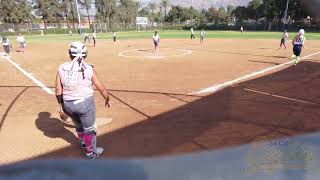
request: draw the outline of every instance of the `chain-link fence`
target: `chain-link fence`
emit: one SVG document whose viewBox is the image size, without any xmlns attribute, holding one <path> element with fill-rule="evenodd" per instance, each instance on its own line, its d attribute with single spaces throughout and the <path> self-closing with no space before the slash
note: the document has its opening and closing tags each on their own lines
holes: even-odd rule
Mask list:
<svg viewBox="0 0 320 180">
<path fill-rule="evenodd" d="M 87 32 L 93 32 L 94 29 L 98 32 L 110 32 L 117 31 L 115 32 L 126 31 L 143 31 L 166 30 L 190 30 L 191 26 L 195 29 L 216 30 L 239 30 L 242 25 L 246 31 L 264 31 L 266 30 L 279 31 L 283 30 L 284 26 L 281 22 L 270 23 L 264 22 L 253 22 L 231 23 L 221 23 L 217 24 L 211 23 L 205 23 L 207 24 L 197 22 L 190 24 L 175 22 L 158 22 L 149 24 L 144 26 L 133 23 L 119 23 L 111 22 L 109 23 L 94 23 L 89 26 L 88 24 L 83 24 L 79 26 L 77 23 L 72 24 L 72 23 L 49 23 L 45 24 L 41 23 L 8 24 L 0 24 L 0 30 L 2 34 L 10 35 L 14 35 L 19 32 L 22 32 L 26 35 L 35 35 L 58 34 L 65 34 Z M 295 31 L 300 28 L 304 28 L 308 31 L 320 31 L 320 25 L 306 22 L 295 22 L 287 25 L 287 29 L 290 31 Z"/>
</svg>

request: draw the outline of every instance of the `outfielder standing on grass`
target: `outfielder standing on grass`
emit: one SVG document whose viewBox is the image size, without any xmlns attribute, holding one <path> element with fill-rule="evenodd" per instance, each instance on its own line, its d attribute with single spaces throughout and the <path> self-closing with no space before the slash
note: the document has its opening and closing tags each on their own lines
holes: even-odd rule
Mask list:
<svg viewBox="0 0 320 180">
<path fill-rule="evenodd" d="M 56 96 L 60 107 L 59 112 L 61 119 L 67 120 L 68 116 L 72 119 L 76 126 L 76 131 L 80 142 L 85 151 L 87 157 L 91 159 L 98 158 L 103 151 L 103 148 L 96 146 L 96 113 L 93 95 L 94 91 L 92 85 L 96 87 L 104 98 L 106 107 L 110 107 L 108 93 L 104 85 L 101 83 L 93 66 L 84 62 L 87 55 L 87 48 L 82 42 L 73 42 L 69 49 L 69 54 L 71 61 L 60 65 L 56 78 Z"/>
<path fill-rule="evenodd" d="M 195 35 L 193 34 L 195 34 L 193 28 L 191 28 L 191 39 L 195 39 Z"/>
<path fill-rule="evenodd" d="M 114 44 L 116 44 L 117 38 L 116 32 L 114 30 L 112 37 L 113 35 L 113 40 Z"/>
<path fill-rule="evenodd" d="M 160 40 L 160 38 L 157 32 L 158 31 L 155 31 L 152 40 L 153 38 L 154 45 L 154 49 L 156 53 L 158 51 L 158 47 Z"/>
<path fill-rule="evenodd" d="M 284 30 L 281 40 L 281 41 L 279 49 L 281 49 L 282 46 L 286 47 L 284 48 L 287 49 L 286 44 L 287 39 L 289 36 L 286 30 Z"/>
<path fill-rule="evenodd" d="M 203 44 L 204 43 L 205 33 L 204 29 L 202 29 L 200 33 L 200 44 Z"/>
<path fill-rule="evenodd" d="M 94 30 L 92 34 L 94 47 L 96 47 L 96 31 Z"/>
<path fill-rule="evenodd" d="M 298 33 L 295 37 L 292 42 L 293 46 L 293 54 L 291 58 L 292 60 L 295 59 L 295 65 L 297 65 L 300 61 L 300 56 L 302 49 L 304 46 L 305 39 L 304 35 L 305 33 L 304 29 L 300 29 Z"/>
</svg>

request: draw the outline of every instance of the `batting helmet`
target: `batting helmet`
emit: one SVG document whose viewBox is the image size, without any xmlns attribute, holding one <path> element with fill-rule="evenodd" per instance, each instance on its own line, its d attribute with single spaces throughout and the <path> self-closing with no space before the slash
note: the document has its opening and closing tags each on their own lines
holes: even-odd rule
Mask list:
<svg viewBox="0 0 320 180">
<path fill-rule="evenodd" d="M 86 58 L 88 53 L 88 51 L 86 45 L 80 42 L 74 42 L 70 45 L 69 50 L 69 55 L 75 57 L 79 57 Z"/>
<path fill-rule="evenodd" d="M 305 30 L 304 29 L 300 29 L 298 34 L 300 35 L 304 35 L 305 34 Z"/>
</svg>

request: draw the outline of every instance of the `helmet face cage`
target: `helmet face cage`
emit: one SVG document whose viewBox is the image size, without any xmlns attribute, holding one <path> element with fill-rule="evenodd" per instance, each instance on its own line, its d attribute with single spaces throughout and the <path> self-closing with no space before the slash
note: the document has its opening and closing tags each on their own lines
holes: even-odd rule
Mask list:
<svg viewBox="0 0 320 180">
<path fill-rule="evenodd" d="M 79 42 L 75 42 L 71 44 L 69 48 L 69 53 L 70 57 L 80 57 L 84 59 L 87 57 L 87 48 L 83 43 Z"/>
</svg>

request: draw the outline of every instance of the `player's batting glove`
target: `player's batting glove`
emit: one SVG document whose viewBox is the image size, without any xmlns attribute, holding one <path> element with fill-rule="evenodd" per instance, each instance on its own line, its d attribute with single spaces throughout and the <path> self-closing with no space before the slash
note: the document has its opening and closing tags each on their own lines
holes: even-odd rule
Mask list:
<svg viewBox="0 0 320 180">
<path fill-rule="evenodd" d="M 105 107 L 111 108 L 110 107 L 109 101 L 105 101 Z"/>
</svg>

